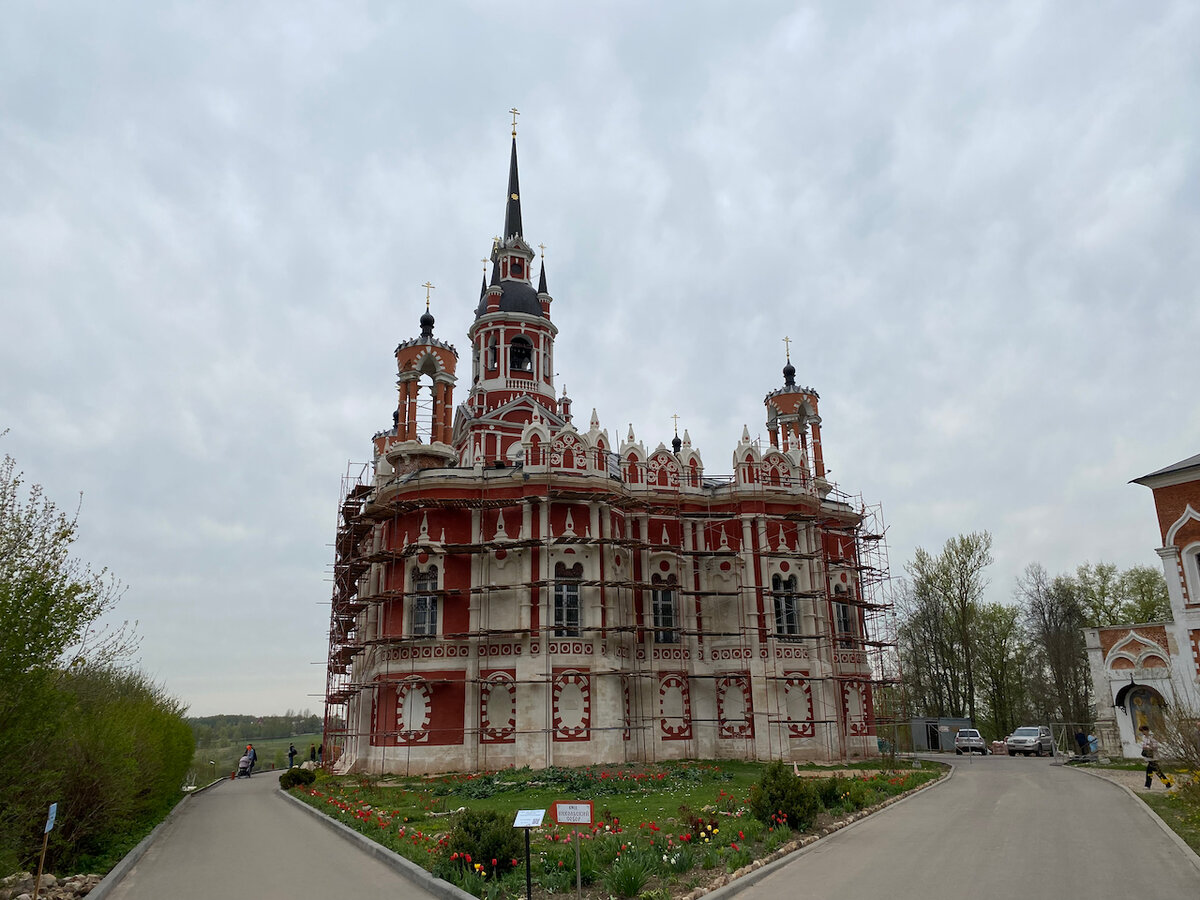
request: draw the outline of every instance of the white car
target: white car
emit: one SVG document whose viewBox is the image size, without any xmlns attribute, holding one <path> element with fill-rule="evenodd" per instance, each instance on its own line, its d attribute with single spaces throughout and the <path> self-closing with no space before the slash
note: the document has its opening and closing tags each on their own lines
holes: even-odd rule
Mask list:
<svg viewBox="0 0 1200 900">
<path fill-rule="evenodd" d="M 1043 752 L 1054 753 L 1054 742 L 1048 726 L 1022 726 L 1006 739 L 1008 754 L 1013 757 L 1018 754 L 1042 756 Z"/>
<path fill-rule="evenodd" d="M 962 728 L 957 733 L 955 739 L 955 751 L 957 755 L 961 755 L 965 752 L 970 753 L 979 752 L 982 756 L 988 753 L 987 745 L 977 729 L 969 728 Z"/>
</svg>

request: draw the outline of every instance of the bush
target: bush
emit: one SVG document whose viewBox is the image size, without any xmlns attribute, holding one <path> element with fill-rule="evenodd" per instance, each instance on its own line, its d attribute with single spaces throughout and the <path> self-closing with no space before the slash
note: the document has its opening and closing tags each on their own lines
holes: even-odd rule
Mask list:
<svg viewBox="0 0 1200 900">
<path fill-rule="evenodd" d="M 826 810 L 834 810 L 842 804 L 843 780 L 837 776 L 830 777 L 832 778 L 819 780 L 816 785 L 821 804 Z"/>
<path fill-rule="evenodd" d="M 768 766 L 759 782 L 752 787 L 750 797 L 750 809 L 755 818 L 765 823 L 774 824 L 782 819 L 781 824 L 787 824 L 791 829 L 802 830 L 808 828 L 814 820 L 821 807 L 821 800 L 816 787 L 804 779 L 796 777 L 782 761 L 777 760 Z"/>
<path fill-rule="evenodd" d="M 307 786 L 312 784 L 316 779 L 315 773 L 311 770 L 295 767 L 285 771 L 280 777 L 279 784 L 281 789 L 288 790 L 297 786 Z"/>
<path fill-rule="evenodd" d="M 457 815 L 443 851 L 447 858 L 463 870 L 472 870 L 476 864 L 483 865 L 485 877 L 489 879 L 512 870 L 514 860 L 524 859 L 524 840 L 520 831 L 512 827 L 510 818 L 495 811 L 467 809 Z"/>
</svg>

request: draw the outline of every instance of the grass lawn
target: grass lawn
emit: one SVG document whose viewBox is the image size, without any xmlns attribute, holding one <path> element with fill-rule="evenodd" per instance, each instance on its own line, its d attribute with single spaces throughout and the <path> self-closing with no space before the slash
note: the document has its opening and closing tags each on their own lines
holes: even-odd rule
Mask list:
<svg viewBox="0 0 1200 900">
<path fill-rule="evenodd" d="M 831 778 L 829 768 L 807 767 L 811 816 L 796 829 L 772 816 L 762 823 L 749 810 L 751 789 L 766 769 L 763 763 L 720 760 L 528 770 L 421 778 L 321 777 L 312 787 L 296 789 L 295 795 L 438 875 L 477 895 L 492 898 L 524 896 L 523 836 L 510 826 L 517 809 L 549 809 L 555 801 L 592 801 L 595 824 L 580 827 L 583 892 L 592 898 L 627 897 L 667 900 L 786 848 L 806 833 L 938 778 L 947 767 L 926 762 L 920 770 L 881 771 L 879 761 L 838 768 L 846 777 Z M 535 893 L 545 897 L 574 889 L 575 866 L 572 826 L 555 826 L 548 814 L 543 827 L 532 832 Z M 467 819 L 490 812 L 498 813 L 500 824 L 473 837 L 459 837 Z M 470 815 L 456 818 L 454 811 L 465 808 Z"/>
<path fill-rule="evenodd" d="M 237 768 L 237 763 L 244 751 L 247 743 L 253 743 L 258 754 L 257 769 L 281 769 L 287 766 L 287 751 L 290 744 L 294 743 L 298 752 L 296 759 L 297 764 L 308 759 L 310 745 L 320 745 L 323 739 L 320 733 L 295 735 L 291 737 L 238 742 L 225 745 L 197 748 L 193 758 L 192 767 L 197 773 L 197 784 L 205 784 L 212 779 L 214 768 L 209 761 L 215 761 L 215 773 L 217 777 L 227 776 Z"/>
<path fill-rule="evenodd" d="M 1200 853 L 1200 805 L 1194 800 L 1189 800 L 1188 796 L 1179 792 L 1163 793 L 1147 793 L 1138 794 L 1195 852 Z"/>
</svg>

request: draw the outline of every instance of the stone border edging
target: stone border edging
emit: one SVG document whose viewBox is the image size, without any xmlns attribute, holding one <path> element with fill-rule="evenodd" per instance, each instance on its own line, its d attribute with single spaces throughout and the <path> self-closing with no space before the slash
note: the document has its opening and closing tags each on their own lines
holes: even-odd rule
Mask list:
<svg viewBox="0 0 1200 900">
<path fill-rule="evenodd" d="M 1125 792 L 1158 826 L 1176 845 L 1197 870 L 1200 871 L 1200 856 L 1145 802 L 1133 791 L 1125 785 L 1112 780 L 1097 772 L 1077 767 L 1066 767 L 1101 780 Z"/>
<path fill-rule="evenodd" d="M 426 891 L 445 900 L 478 900 L 474 896 L 446 881 L 435 877 L 428 871 L 305 802 L 282 789 L 278 792 L 289 802 L 296 804 L 344 839 Z"/>
<path fill-rule="evenodd" d="M 164 819 L 115 865 L 87 895 L 94 900 L 105 900 L 109 892 L 121 882 L 128 872 L 141 858 L 160 835 L 164 828 L 179 812 L 191 797 L 210 789 L 228 779 L 223 778 L 185 794 Z"/>
<path fill-rule="evenodd" d="M 938 760 L 950 768 L 944 774 L 905 794 L 890 798 L 875 806 L 858 812 L 819 833 L 802 837 L 775 851 L 767 858 L 754 861 L 747 866 L 726 876 L 728 882 L 710 891 L 699 889 L 683 896 L 687 898 L 704 897 L 708 900 L 725 900 L 750 887 L 807 852 L 820 840 L 853 827 L 866 819 L 891 807 L 908 800 L 933 787 L 949 781 L 954 771 L 954 764 Z"/>
</svg>

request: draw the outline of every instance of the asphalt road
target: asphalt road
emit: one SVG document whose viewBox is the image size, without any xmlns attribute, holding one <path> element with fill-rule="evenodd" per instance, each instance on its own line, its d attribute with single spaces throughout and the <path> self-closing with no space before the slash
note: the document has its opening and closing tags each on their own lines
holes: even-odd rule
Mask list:
<svg viewBox="0 0 1200 900">
<path fill-rule="evenodd" d="M 949 782 L 928 790 L 818 842 L 748 888 L 722 891 L 739 894 L 739 900 L 800 900 L 835 897 L 928 900 L 932 897 L 960 897 L 976 900 L 1063 898 L 1153 898 L 1159 900 L 1200 897 L 1200 870 L 1150 816 L 1144 805 L 1110 782 L 1037 758 L 993 756 L 953 758 L 956 770 Z"/>
<path fill-rule="evenodd" d="M 337 836 L 278 794 L 278 772 L 264 772 L 247 779 L 229 780 L 187 800 L 186 807 L 173 816 L 150 848 L 108 895 L 112 900 L 209 900 L 213 898 L 271 900 L 278 898 L 397 896 L 420 899 L 433 896 Z"/>
</svg>

